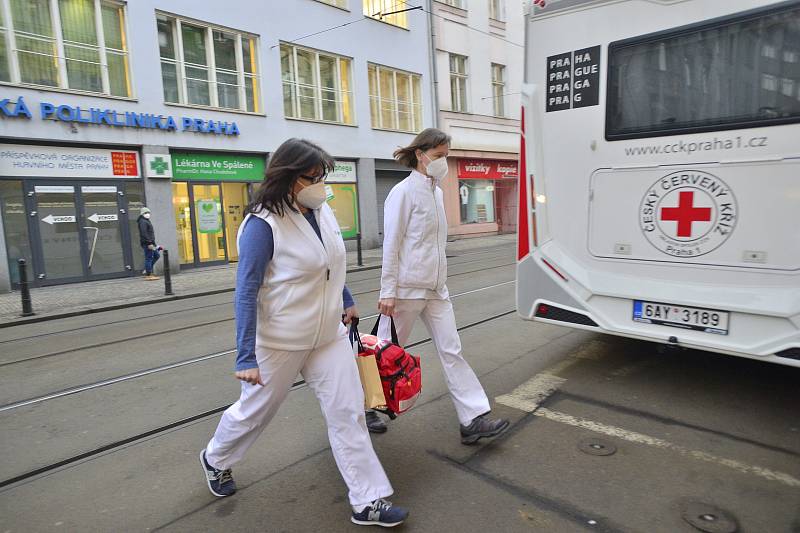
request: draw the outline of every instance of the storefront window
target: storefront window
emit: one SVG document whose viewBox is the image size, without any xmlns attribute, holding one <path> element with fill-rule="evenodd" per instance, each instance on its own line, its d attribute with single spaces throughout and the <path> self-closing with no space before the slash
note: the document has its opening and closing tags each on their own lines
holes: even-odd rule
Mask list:
<svg viewBox="0 0 800 533">
<path fill-rule="evenodd" d="M 227 249 L 229 261 L 238 261 L 237 235 L 246 213 L 246 209 L 249 202 L 249 187 L 247 183 L 223 183 L 223 204 L 224 220 L 227 237 Z"/>
<path fill-rule="evenodd" d="M 494 195 L 494 180 L 461 179 L 459 183 L 460 211 L 462 224 L 485 223 L 495 222 Z"/>
<path fill-rule="evenodd" d="M 23 257 L 27 262 L 28 280 L 32 279 L 33 273 L 32 255 L 30 248 L 26 212 L 21 181 L 11 181 L 1 180 L 0 185 L 0 212 L 2 216 L 11 283 L 19 283 L 18 270 L 18 260 Z"/>
<path fill-rule="evenodd" d="M 175 216 L 177 231 L 178 246 L 181 264 L 190 264 L 194 263 L 194 251 L 192 237 L 191 216 L 191 212 L 188 188 L 188 184 L 184 182 L 174 182 L 172 185 L 172 193 L 173 209 Z"/>
</svg>

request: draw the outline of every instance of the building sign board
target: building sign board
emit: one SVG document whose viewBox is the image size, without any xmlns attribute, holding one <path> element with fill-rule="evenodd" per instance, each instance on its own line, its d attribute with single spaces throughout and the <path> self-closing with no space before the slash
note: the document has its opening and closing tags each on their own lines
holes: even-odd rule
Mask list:
<svg viewBox="0 0 800 533">
<path fill-rule="evenodd" d="M 0 176 L 76 178 L 136 178 L 140 176 L 138 153 L 134 151 L 26 145 L 0 145 Z"/>
<path fill-rule="evenodd" d="M 265 170 L 265 160 L 263 156 L 241 155 L 214 153 L 171 153 L 173 179 L 178 180 L 234 181 L 247 181 L 258 182 L 263 181 Z"/>
<path fill-rule="evenodd" d="M 508 161 L 498 160 L 464 159 L 458 159 L 458 177 L 461 179 L 486 179 L 493 180 L 497 179 L 518 178 L 518 161 L 512 160 Z"/>
<path fill-rule="evenodd" d="M 353 161 L 336 161 L 335 164 L 334 170 L 327 175 L 326 182 L 335 183 L 354 183 L 357 181 L 356 174 L 356 163 Z"/>
<path fill-rule="evenodd" d="M 133 112 L 82 106 L 74 106 L 41 102 L 38 107 L 33 106 L 33 110 L 38 110 L 40 119 L 103 126 L 149 129 L 170 132 L 180 131 L 231 136 L 239 136 L 240 130 L 236 122 L 209 120 L 193 117 L 165 115 L 142 112 Z M 19 96 L 14 102 L 9 98 L 0 98 L 0 116 L 4 117 L 33 119 L 34 113 L 25 101 L 23 96 Z"/>
</svg>

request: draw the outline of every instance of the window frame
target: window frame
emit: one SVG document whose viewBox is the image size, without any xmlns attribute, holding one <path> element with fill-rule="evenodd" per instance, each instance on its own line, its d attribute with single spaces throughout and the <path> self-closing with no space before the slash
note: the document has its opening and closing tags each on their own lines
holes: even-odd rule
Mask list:
<svg viewBox="0 0 800 533">
<path fill-rule="evenodd" d="M 469 65 L 468 56 L 454 53 L 448 53 L 448 64 L 451 93 L 451 100 L 450 111 L 464 113 L 469 113 L 469 89 L 468 85 L 469 73 Z M 460 83 L 464 83 L 464 102 L 461 102 L 460 92 L 458 98 L 459 106 L 455 106 L 457 94 L 453 94 L 452 83 L 454 78 Z M 453 71 L 451 65 L 454 57 L 463 59 L 464 69 L 463 73 Z"/>
<path fill-rule="evenodd" d="M 175 53 L 175 58 L 162 57 L 159 49 L 159 70 L 163 61 L 175 65 L 178 94 L 178 102 L 167 101 L 162 92 L 165 105 L 187 107 L 254 115 L 265 116 L 264 103 L 261 92 L 260 35 L 193 19 L 162 11 L 156 11 L 156 21 L 161 17 L 166 18 L 172 29 L 173 48 Z M 219 84 L 217 77 L 216 57 L 213 43 L 215 32 L 235 35 L 235 54 L 237 82 L 239 104 L 238 108 L 223 107 L 219 105 Z M 206 65 L 188 63 L 185 59 L 182 24 L 198 27 L 204 30 L 204 43 L 206 55 Z M 209 92 L 209 105 L 188 102 L 188 79 L 194 79 L 186 75 L 186 67 L 208 70 L 208 80 L 198 80 L 208 82 Z M 244 71 L 244 61 L 243 44 L 245 38 L 254 40 L 255 45 L 250 48 L 257 71 L 254 75 Z M 253 95 L 255 108 L 251 111 L 247 109 L 247 88 L 246 81 L 250 77 L 254 82 Z M 163 70 L 161 80 L 163 92 Z M 229 69 L 222 69 L 229 73 Z"/>
<path fill-rule="evenodd" d="M 467 10 L 466 0 L 436 0 L 436 1 L 448 6 L 463 10 Z"/>
<path fill-rule="evenodd" d="M 604 136 L 607 141 L 613 141 L 670 136 L 771 126 L 796 123 L 800 122 L 800 116 L 745 120 L 695 126 L 682 126 L 658 129 L 651 127 L 648 130 L 628 133 L 611 132 L 610 115 L 609 111 L 613 97 L 611 93 L 613 70 L 611 66 L 613 53 L 630 47 L 688 35 L 734 23 L 742 23 L 768 16 L 797 10 L 796 4 L 780 4 L 771 6 L 756 8 L 737 13 L 630 38 L 610 42 L 607 49 L 606 96 L 604 115 Z M 760 77 L 758 83 L 763 83 Z"/>
<path fill-rule="evenodd" d="M 371 124 L 373 129 L 406 133 L 417 133 L 422 130 L 424 104 L 422 100 L 422 74 L 374 63 L 368 61 L 367 65 L 368 79 L 368 96 L 371 104 L 374 98 L 377 102 L 377 125 L 376 116 L 372 116 L 372 106 L 370 106 Z M 393 128 L 383 124 L 383 117 L 381 103 L 382 99 L 380 77 L 382 71 L 392 72 L 394 117 L 397 127 Z M 408 93 L 410 97 L 409 101 L 411 129 L 406 130 L 400 127 L 400 117 L 397 79 L 398 74 L 409 76 L 409 82 Z M 369 77 L 371 68 L 375 68 L 377 94 L 373 95 L 369 87 Z M 420 102 L 415 102 L 414 97 L 414 86 L 415 78 L 419 84 Z M 417 108 L 419 112 L 419 118 L 416 113 Z"/>
<path fill-rule="evenodd" d="M 501 22 L 505 22 L 505 9 L 504 0 L 489 0 L 489 16 L 490 20 Z"/>
<path fill-rule="evenodd" d="M 0 0 L 0 9 L 4 25 L 0 31 L 0 38 L 4 39 L 8 57 L 9 81 L 0 81 L 0 85 L 9 85 L 56 92 L 64 92 L 105 98 L 136 101 L 135 86 L 131 64 L 131 52 L 128 46 L 130 32 L 127 2 L 119 0 L 93 0 L 95 32 L 97 39 L 97 45 L 88 45 L 84 43 L 74 43 L 67 41 L 67 46 L 74 46 L 80 48 L 97 49 L 101 79 L 101 92 L 69 87 L 68 60 L 65 53 L 65 44 L 58 0 L 47 0 L 50 13 L 54 50 L 52 57 L 56 65 L 57 85 L 38 84 L 22 81 L 22 75 L 16 42 L 18 30 L 15 29 L 11 8 L 11 0 Z M 112 48 L 114 54 L 121 55 L 125 64 L 127 97 L 111 94 L 111 83 L 109 75 L 108 54 L 103 25 L 102 8 L 107 5 L 122 10 L 123 24 L 123 40 L 125 47 L 122 53 Z M 40 36 L 26 33 L 25 37 L 41 41 Z M 69 61 L 86 62 L 73 59 Z"/>
<path fill-rule="evenodd" d="M 379 13 L 382 13 L 387 4 L 391 6 L 392 11 L 408 8 L 408 5 L 397 0 L 362 0 L 362 12 L 365 17 L 380 22 L 402 29 L 409 30 L 408 11 L 401 13 L 390 15 L 393 19 L 400 19 L 402 16 L 402 23 L 389 20 L 372 14 L 374 11 L 371 9 L 368 10 L 368 5 L 372 5 L 376 3 L 380 3 L 380 8 Z"/>
<path fill-rule="evenodd" d="M 492 90 L 493 102 L 493 116 L 501 118 L 507 118 L 505 102 L 506 80 L 506 66 L 498 63 L 490 63 L 491 75 Z M 496 68 L 499 75 L 499 81 L 495 77 Z M 500 107 L 500 113 L 498 113 L 498 102 Z M 494 93 L 499 90 L 499 94 Z"/>
<path fill-rule="evenodd" d="M 284 73 L 281 64 L 281 82 L 284 119 L 357 127 L 357 122 L 355 100 L 355 94 L 353 82 L 353 72 L 354 58 L 299 45 L 293 43 L 280 41 L 279 50 L 286 46 L 292 50 L 291 59 L 291 72 L 292 80 L 288 81 L 283 78 Z M 333 89 L 338 98 L 345 92 L 349 94 L 349 113 L 352 118 L 352 122 L 344 122 L 345 111 L 344 106 L 344 99 L 336 99 L 336 110 L 337 120 L 333 121 L 324 119 L 323 100 L 322 96 L 323 88 L 320 79 L 320 55 L 335 59 L 336 69 Z M 315 118 L 308 118 L 300 116 L 300 84 L 297 79 L 298 65 L 297 53 L 298 49 L 314 55 L 314 82 Z M 288 82 L 294 86 L 293 97 L 293 106 L 296 116 L 291 116 L 286 113 L 286 106 L 283 94 L 283 88 Z M 349 61 L 349 91 L 344 91 L 341 87 L 342 64 L 341 60 Z M 310 87 L 306 84 L 301 84 L 305 87 Z M 324 89 L 329 91 L 330 87 Z"/>
</svg>

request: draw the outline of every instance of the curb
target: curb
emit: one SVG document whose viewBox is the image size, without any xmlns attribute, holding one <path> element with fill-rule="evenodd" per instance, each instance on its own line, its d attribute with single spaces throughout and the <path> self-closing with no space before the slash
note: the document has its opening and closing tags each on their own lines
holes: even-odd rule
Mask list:
<svg viewBox="0 0 800 533">
<path fill-rule="evenodd" d="M 12 319 L 8 322 L 0 323 L 0 329 L 44 322 L 54 320 L 86 315 L 123 309 L 200 297 L 215 295 L 235 291 L 234 287 L 221 289 L 155 298 L 143 301 L 131 302 L 107 306 L 85 308 L 78 310 L 49 315 L 35 316 L 30 318 Z M 357 267 L 347 270 L 347 273 L 352 273 L 380 269 L 382 265 Z"/>
</svg>

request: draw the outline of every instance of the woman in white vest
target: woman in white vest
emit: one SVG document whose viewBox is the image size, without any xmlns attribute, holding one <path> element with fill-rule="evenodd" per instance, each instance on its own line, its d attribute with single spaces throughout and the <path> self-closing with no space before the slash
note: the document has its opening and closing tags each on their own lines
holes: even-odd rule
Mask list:
<svg viewBox="0 0 800 533">
<path fill-rule="evenodd" d="M 323 149 L 305 140 L 291 139 L 282 144 L 271 157 L 264 178 L 238 234 L 239 260 L 234 304 L 237 334 L 236 378 L 242 381 L 240 399 L 224 412 L 214 435 L 199 457 L 211 492 L 217 497 L 231 496 L 236 490 L 230 468 L 239 461 L 272 419 L 299 372 L 317 397 L 326 420 L 332 454 L 348 488 L 352 522 L 362 525 L 394 526 L 404 521 L 409 512 L 384 500 L 393 490 L 371 445 L 363 411 L 364 399 L 352 348 L 343 321 L 347 323 L 358 317 L 352 297 L 345 286 L 346 254 L 338 223 L 327 204 L 324 177 L 333 167 L 334 161 Z"/>
<path fill-rule="evenodd" d="M 438 129 L 429 128 L 417 135 L 412 144 L 394 152 L 395 159 L 412 170 L 409 176 L 392 188 L 384 204 L 384 228 L 383 257 L 379 311 L 394 318 L 400 343 L 405 344 L 417 318 L 421 318 L 430 334 L 438 353 L 460 424 L 461 443 L 472 444 L 482 438 L 497 436 L 509 426 L 508 420 L 487 418 L 490 408 L 487 397 L 473 370 L 463 356 L 452 305 L 446 284 L 447 266 L 445 254 L 447 231 L 442 189 L 437 186 L 448 172 L 447 158 L 451 137 Z M 371 432 L 384 432 L 385 425 L 375 412 L 367 412 L 367 422 Z"/>
</svg>

